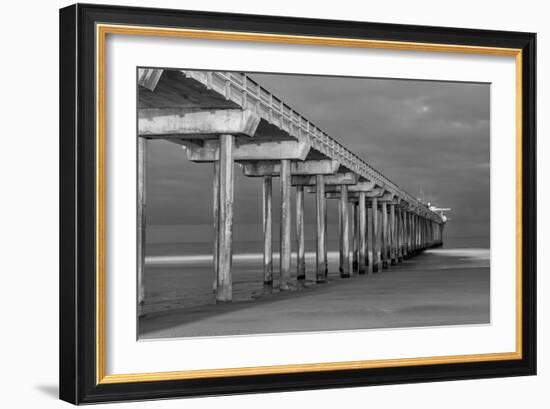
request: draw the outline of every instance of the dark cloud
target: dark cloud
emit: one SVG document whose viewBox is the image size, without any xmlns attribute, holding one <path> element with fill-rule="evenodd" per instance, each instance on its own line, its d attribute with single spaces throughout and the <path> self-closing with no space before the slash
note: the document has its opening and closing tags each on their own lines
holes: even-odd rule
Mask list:
<svg viewBox="0 0 550 409">
<path fill-rule="evenodd" d="M 448 238 L 486 246 L 489 242 L 490 89 L 488 84 L 354 78 L 261 74 L 251 74 L 253 78 L 410 193 L 418 197 L 422 196 L 440 206 L 453 208 L 446 232 Z M 148 159 L 148 223 L 158 225 L 209 225 L 212 221 L 212 170 L 210 165 L 189 163 L 181 147 L 166 142 L 158 141 L 150 143 Z M 261 185 L 259 180 L 247 178 L 236 167 L 235 190 L 235 224 L 260 227 L 261 209 Z M 307 198 L 306 223 L 313 224 L 314 205 L 313 198 Z M 278 183 L 275 183 L 274 208 L 278 202 Z M 336 218 L 332 216 L 328 223 L 334 225 Z"/>
</svg>

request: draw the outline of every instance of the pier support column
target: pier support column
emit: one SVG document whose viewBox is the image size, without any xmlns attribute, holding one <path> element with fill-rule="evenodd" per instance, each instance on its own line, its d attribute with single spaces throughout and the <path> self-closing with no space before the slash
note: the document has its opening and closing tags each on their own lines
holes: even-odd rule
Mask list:
<svg viewBox="0 0 550 409">
<path fill-rule="evenodd" d="M 344 261 L 343 244 L 343 232 L 342 211 L 342 200 L 339 200 L 338 205 L 338 226 L 339 248 L 339 270 L 340 274 L 342 274 L 344 270 L 343 265 Z"/>
<path fill-rule="evenodd" d="M 372 199 L 372 217 L 371 240 L 372 253 L 371 264 L 372 268 L 371 269 L 372 273 L 377 273 L 379 269 L 379 254 L 380 248 L 379 231 L 379 227 L 378 204 L 378 200 L 376 197 Z"/>
<path fill-rule="evenodd" d="M 418 251 L 419 249 L 419 235 L 418 216 L 416 213 L 413 218 L 414 244 L 414 246 L 415 256 Z"/>
<path fill-rule="evenodd" d="M 370 230 L 371 230 L 368 207 L 369 209 L 368 200 L 366 194 L 365 195 L 365 250 L 365 273 L 367 273 L 369 269 L 369 266 L 372 262 L 369 244 L 371 240 L 370 237 Z"/>
<path fill-rule="evenodd" d="M 358 221 L 359 219 L 359 230 L 358 234 L 359 238 L 358 274 L 366 274 L 367 248 L 367 241 L 366 243 L 367 235 L 367 210 L 365 200 L 365 192 L 359 192 L 358 210 L 359 214 Z"/>
<path fill-rule="evenodd" d="M 138 314 L 141 315 L 141 311 L 145 298 L 145 287 L 144 283 L 145 263 L 146 224 L 146 181 L 147 149 L 147 139 L 142 137 L 138 137 L 137 155 L 138 157 L 138 179 L 137 200 L 138 204 L 137 209 L 137 241 L 138 239 L 137 251 L 138 269 L 137 267 L 138 307 Z"/>
<path fill-rule="evenodd" d="M 213 225 L 214 230 L 213 251 L 213 269 L 214 273 L 212 290 L 215 294 L 217 290 L 218 274 L 218 266 L 219 244 L 218 242 L 219 238 L 219 207 L 220 201 L 219 197 L 220 191 L 219 176 L 220 178 L 219 169 L 219 161 L 213 161 Z"/>
<path fill-rule="evenodd" d="M 264 274 L 264 285 L 267 286 L 272 287 L 273 283 L 273 269 L 272 246 L 272 176 L 264 176 L 263 181 L 263 222 L 264 244 L 264 254 L 263 256 L 264 266 L 263 270 Z"/>
<path fill-rule="evenodd" d="M 343 256 L 342 265 L 342 270 L 341 277 L 345 278 L 350 277 L 350 269 L 351 265 L 350 260 L 349 229 L 348 195 L 348 185 L 341 185 L 340 207 L 341 211 L 342 219 L 342 258 Z"/>
<path fill-rule="evenodd" d="M 288 290 L 289 286 L 291 269 L 291 161 L 284 158 L 281 162 L 280 170 L 281 188 L 281 214 L 280 237 L 280 290 Z"/>
<path fill-rule="evenodd" d="M 409 214 L 409 257 L 412 257 L 414 252 L 414 230 L 413 221 L 414 215 L 411 211 Z"/>
<path fill-rule="evenodd" d="M 415 256 L 418 249 L 418 238 L 417 219 L 417 215 L 415 214 L 413 214 L 412 219 L 412 223 L 413 231 L 412 229 L 413 235 L 413 250 Z"/>
<path fill-rule="evenodd" d="M 216 301 L 221 302 L 232 301 L 232 276 L 231 272 L 232 256 L 233 209 L 233 191 L 234 175 L 233 170 L 234 164 L 233 157 L 234 135 L 222 134 L 220 137 L 219 174 L 219 201 L 218 248 L 218 275 L 216 293 Z"/>
<path fill-rule="evenodd" d="M 397 255 L 397 237 L 395 208 L 395 204 L 391 203 L 390 206 L 390 232 L 391 230 L 390 237 L 390 264 L 395 266 Z"/>
<path fill-rule="evenodd" d="M 412 214 L 411 212 L 407 212 L 407 239 L 408 243 L 407 245 L 408 249 L 407 254 L 407 258 L 409 258 L 412 256 L 413 248 L 412 238 L 413 234 L 412 227 Z"/>
<path fill-rule="evenodd" d="M 350 275 L 352 275 L 356 272 L 357 268 L 357 248 L 358 250 L 357 243 L 357 215 L 355 203 L 349 203 L 349 208 L 350 216 L 349 214 L 350 222 L 350 260 L 351 266 L 350 271 Z"/>
<path fill-rule="evenodd" d="M 324 250 L 325 278 L 325 280 L 328 275 L 328 217 L 326 197 L 326 192 L 324 192 L 322 198 L 323 205 L 324 223 Z M 324 179 L 323 181 L 323 189 L 324 187 Z"/>
<path fill-rule="evenodd" d="M 406 237 L 407 232 L 406 227 L 406 211 L 402 208 L 401 210 L 400 208 L 401 228 L 401 259 L 402 261 L 406 259 L 407 235 Z"/>
<path fill-rule="evenodd" d="M 396 209 L 396 218 L 397 240 L 397 250 L 396 261 L 399 263 L 403 261 L 403 227 L 402 212 L 401 210 L 398 206 Z"/>
<path fill-rule="evenodd" d="M 381 204 L 382 229 L 381 230 L 381 253 L 382 268 L 387 270 L 388 266 L 388 256 L 389 250 L 388 245 L 389 241 L 388 236 L 388 222 L 387 207 L 387 203 L 383 201 Z"/>
<path fill-rule="evenodd" d="M 403 246 L 404 246 L 403 253 L 403 259 L 407 259 L 408 257 L 409 252 L 408 239 L 408 212 L 404 209 L 402 213 L 403 219 L 403 241 L 404 239 Z"/>
<path fill-rule="evenodd" d="M 325 219 L 326 209 L 324 175 L 316 175 L 316 219 L 317 223 L 316 240 L 316 282 L 321 283 L 326 281 L 326 275 L 325 271 L 326 267 L 326 243 L 325 245 L 326 231 Z"/>
<path fill-rule="evenodd" d="M 304 186 L 296 186 L 296 225 L 297 247 L 297 280 L 302 281 L 306 279 L 305 250 L 305 243 L 304 220 Z"/>
<path fill-rule="evenodd" d="M 420 253 L 422 250 L 422 219 L 420 215 L 418 215 L 417 218 L 417 225 L 418 243 L 418 249 Z"/>
</svg>

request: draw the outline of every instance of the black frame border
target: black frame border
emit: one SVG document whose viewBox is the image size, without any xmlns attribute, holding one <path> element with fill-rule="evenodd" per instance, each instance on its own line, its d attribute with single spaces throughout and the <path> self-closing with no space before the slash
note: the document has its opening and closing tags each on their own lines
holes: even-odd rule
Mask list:
<svg viewBox="0 0 550 409">
<path fill-rule="evenodd" d="M 60 270 L 60 364 L 60 399 L 76 404 L 100 402 L 301 390 L 527 375 L 536 375 L 536 34 L 529 33 L 359 22 L 144 8 L 77 4 L 60 10 L 59 28 L 60 32 Z M 523 111 L 522 132 L 522 323 L 522 359 L 518 360 L 363 369 L 166 381 L 107 384 L 96 384 L 96 260 L 95 256 L 96 234 L 95 180 L 96 170 L 95 75 L 95 23 L 104 23 L 297 35 L 301 35 L 510 48 L 522 49 L 522 107 Z"/>
</svg>

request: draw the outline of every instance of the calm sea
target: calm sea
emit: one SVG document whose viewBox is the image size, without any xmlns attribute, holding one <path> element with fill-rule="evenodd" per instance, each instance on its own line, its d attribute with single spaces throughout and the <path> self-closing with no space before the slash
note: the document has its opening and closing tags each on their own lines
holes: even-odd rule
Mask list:
<svg viewBox="0 0 550 409">
<path fill-rule="evenodd" d="M 210 304 L 215 302 L 213 291 L 212 245 L 208 243 L 176 243 L 174 244 L 148 244 L 145 271 L 145 300 L 144 313 L 151 313 Z M 234 246 L 233 267 L 233 301 L 249 300 L 264 295 L 266 291 L 263 287 L 263 266 L 262 243 L 255 242 L 236 242 Z M 447 268 L 456 267 L 462 260 L 469 265 L 489 266 L 489 249 L 456 248 L 435 250 L 442 256 L 448 255 L 449 264 Z M 315 241 L 307 241 L 306 246 L 306 286 L 315 285 Z M 339 280 L 338 263 L 338 242 L 329 240 L 329 280 Z M 277 291 L 279 264 L 279 258 L 274 242 L 274 291 Z M 296 271 L 295 252 L 292 261 L 292 275 L 295 279 Z M 434 266 L 425 266 L 421 268 L 446 268 L 445 263 Z"/>
</svg>

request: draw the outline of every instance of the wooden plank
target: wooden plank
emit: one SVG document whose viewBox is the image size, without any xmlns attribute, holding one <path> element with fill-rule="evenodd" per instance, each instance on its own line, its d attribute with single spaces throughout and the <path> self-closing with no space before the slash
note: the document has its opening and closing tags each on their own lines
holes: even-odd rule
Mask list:
<svg viewBox="0 0 550 409">
<path fill-rule="evenodd" d="M 281 160 L 280 164 L 281 190 L 281 205 L 280 244 L 280 290 L 286 290 L 290 289 L 289 285 L 290 281 L 291 267 L 291 186 L 291 160 Z"/>
<path fill-rule="evenodd" d="M 305 242 L 304 219 L 304 190 L 303 186 L 296 186 L 296 226 L 297 248 L 297 280 L 301 281 L 306 279 L 305 249 Z"/>
<path fill-rule="evenodd" d="M 267 286 L 272 287 L 273 283 L 273 269 L 272 246 L 272 176 L 266 176 L 263 180 L 263 223 L 264 243 L 263 266 L 263 275 L 264 285 Z"/>
<path fill-rule="evenodd" d="M 324 192 L 324 175 L 316 175 L 317 182 L 316 205 L 316 220 L 317 224 L 316 237 L 316 280 L 318 283 L 322 283 L 326 281 L 326 277 L 325 270 L 326 266 L 325 239 L 326 238 L 325 211 L 326 202 Z"/>
<path fill-rule="evenodd" d="M 232 300 L 232 274 L 231 270 L 232 258 L 233 209 L 234 181 L 234 165 L 232 153 L 234 142 L 234 136 L 229 134 L 222 134 L 220 137 L 220 142 L 219 181 L 220 185 L 219 194 L 220 201 L 219 210 L 218 251 L 218 275 L 216 297 L 216 302 L 227 302 Z"/>
</svg>

